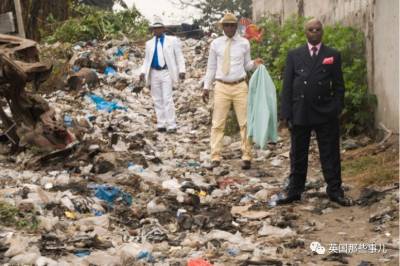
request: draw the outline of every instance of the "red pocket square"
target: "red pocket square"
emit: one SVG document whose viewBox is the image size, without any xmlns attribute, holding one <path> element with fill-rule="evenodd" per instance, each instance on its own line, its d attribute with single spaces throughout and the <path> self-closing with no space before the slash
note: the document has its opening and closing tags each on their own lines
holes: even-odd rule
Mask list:
<svg viewBox="0 0 400 266">
<path fill-rule="evenodd" d="M 334 62 L 334 58 L 332 57 L 326 57 L 325 59 L 324 57 L 323 64 L 333 64 Z"/>
</svg>

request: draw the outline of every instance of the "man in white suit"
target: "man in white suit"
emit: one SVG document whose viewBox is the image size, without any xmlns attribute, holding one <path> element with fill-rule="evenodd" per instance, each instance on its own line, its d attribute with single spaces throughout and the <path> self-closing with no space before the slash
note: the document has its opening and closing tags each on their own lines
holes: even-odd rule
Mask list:
<svg viewBox="0 0 400 266">
<path fill-rule="evenodd" d="M 151 27 L 153 31 L 154 37 L 146 42 L 145 57 L 140 76 L 140 80 L 146 80 L 146 86 L 150 86 L 157 118 L 157 130 L 160 132 L 176 133 L 176 127 L 175 108 L 172 95 L 172 88 L 178 81 L 178 79 L 185 80 L 185 61 L 181 49 L 181 45 L 179 39 L 175 37 L 165 35 L 165 29 L 164 24 L 160 21 L 156 21 Z"/>
</svg>

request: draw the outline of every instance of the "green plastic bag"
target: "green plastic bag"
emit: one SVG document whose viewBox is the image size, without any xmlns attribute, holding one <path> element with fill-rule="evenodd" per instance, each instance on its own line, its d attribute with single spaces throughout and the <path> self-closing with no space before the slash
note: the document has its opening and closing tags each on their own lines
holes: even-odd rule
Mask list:
<svg viewBox="0 0 400 266">
<path fill-rule="evenodd" d="M 249 84 L 248 102 L 247 109 L 247 136 L 263 150 L 268 142 L 277 142 L 277 110 L 276 89 L 272 80 L 265 66 L 264 65 L 260 65 L 251 77 Z"/>
</svg>

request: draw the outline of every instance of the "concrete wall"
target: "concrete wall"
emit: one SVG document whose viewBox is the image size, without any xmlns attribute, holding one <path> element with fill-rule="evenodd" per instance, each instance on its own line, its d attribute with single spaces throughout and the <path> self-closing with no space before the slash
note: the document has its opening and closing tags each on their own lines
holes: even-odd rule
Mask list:
<svg viewBox="0 0 400 266">
<path fill-rule="evenodd" d="M 382 122 L 385 126 L 392 130 L 396 129 L 398 134 L 399 124 L 399 27 L 399 0 L 377 0 L 375 5 L 373 37 L 374 41 L 374 85 L 373 90 L 378 98 L 378 105 L 377 120 Z"/>
<path fill-rule="evenodd" d="M 399 0 L 253 0 L 253 17 L 256 21 L 264 16 L 274 16 L 282 22 L 286 19 L 294 14 L 311 17 L 317 17 L 325 24 L 333 24 L 339 22 L 342 24 L 352 26 L 360 29 L 365 33 L 366 41 L 366 55 L 367 61 L 368 83 L 371 92 L 377 95 L 378 99 L 378 105 L 376 113 L 377 124 L 382 123 L 388 128 L 397 133 L 399 132 Z"/>
</svg>

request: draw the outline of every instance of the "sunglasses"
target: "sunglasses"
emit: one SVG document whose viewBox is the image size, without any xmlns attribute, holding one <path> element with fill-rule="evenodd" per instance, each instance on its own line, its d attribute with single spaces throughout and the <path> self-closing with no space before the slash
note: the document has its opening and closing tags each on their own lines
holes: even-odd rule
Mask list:
<svg viewBox="0 0 400 266">
<path fill-rule="evenodd" d="M 235 27 L 238 25 L 236 24 L 222 24 L 223 27 Z"/>
</svg>

